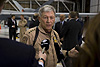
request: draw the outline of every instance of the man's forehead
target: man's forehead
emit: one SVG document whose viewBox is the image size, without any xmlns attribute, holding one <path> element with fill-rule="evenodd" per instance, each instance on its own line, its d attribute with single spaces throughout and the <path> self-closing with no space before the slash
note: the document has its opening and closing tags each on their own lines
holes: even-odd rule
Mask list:
<svg viewBox="0 0 100 67">
<path fill-rule="evenodd" d="M 45 11 L 47 12 L 43 12 L 42 15 L 54 15 L 55 16 L 54 12 L 52 11 Z"/>
</svg>

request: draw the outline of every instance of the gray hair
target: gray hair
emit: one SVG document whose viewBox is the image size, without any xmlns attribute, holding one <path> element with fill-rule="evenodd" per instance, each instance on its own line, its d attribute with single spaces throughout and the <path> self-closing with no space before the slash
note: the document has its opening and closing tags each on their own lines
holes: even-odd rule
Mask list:
<svg viewBox="0 0 100 67">
<path fill-rule="evenodd" d="M 56 11 L 55 8 L 53 6 L 49 5 L 46 5 L 42 7 L 39 9 L 39 16 L 41 16 L 43 12 L 53 11 L 55 15 Z"/>
</svg>

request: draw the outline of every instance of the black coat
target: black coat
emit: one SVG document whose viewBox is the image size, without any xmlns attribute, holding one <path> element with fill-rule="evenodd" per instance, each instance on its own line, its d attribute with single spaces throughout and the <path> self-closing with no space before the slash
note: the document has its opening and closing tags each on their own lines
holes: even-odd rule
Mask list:
<svg viewBox="0 0 100 67">
<path fill-rule="evenodd" d="M 55 26 L 55 30 L 59 35 L 60 36 L 61 35 L 61 31 L 63 27 L 63 26 L 65 23 L 65 22 L 64 20 L 64 24 L 63 24 L 61 29 L 61 25 L 60 21 L 56 23 Z"/>
<path fill-rule="evenodd" d="M 11 18 L 9 19 L 8 20 L 9 32 L 9 38 L 12 39 L 12 36 L 14 40 L 16 40 L 16 36 L 17 24 L 16 20 L 13 20 L 16 22 L 14 23 Z M 15 28 L 11 27 L 14 25 L 15 25 Z"/>
<path fill-rule="evenodd" d="M 15 24 L 14 23 L 10 17 L 8 20 L 9 31 L 10 30 L 17 30 L 17 23 L 15 19 Z M 12 27 L 14 24 L 15 26 L 15 28 Z"/>
<path fill-rule="evenodd" d="M 74 19 L 71 20 L 64 24 L 64 26 L 62 30 L 61 35 L 60 37 L 64 37 L 64 39 L 62 47 L 64 50 L 69 50 L 76 46 L 77 44 L 78 46 L 78 36 L 81 35 L 81 24 Z"/>
<path fill-rule="evenodd" d="M 81 34 L 78 38 L 79 43 L 79 47 L 82 43 L 82 39 L 83 29 L 84 24 L 82 20 L 78 19 L 77 21 L 81 24 Z"/>
<path fill-rule="evenodd" d="M 32 20 L 29 25 L 29 28 L 32 28 L 39 25 L 39 20 L 37 18 L 36 20 Z"/>
<path fill-rule="evenodd" d="M 35 48 L 34 50 L 33 46 L 29 46 L 25 44 L 14 41 L 13 41 L 9 39 L 0 38 L 0 67 L 38 67 L 37 64 L 38 64 L 35 58 Z"/>
</svg>

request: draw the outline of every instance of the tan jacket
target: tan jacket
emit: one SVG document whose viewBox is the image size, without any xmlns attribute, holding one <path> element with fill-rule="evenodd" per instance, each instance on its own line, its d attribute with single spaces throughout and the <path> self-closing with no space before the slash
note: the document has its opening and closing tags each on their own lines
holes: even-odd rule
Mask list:
<svg viewBox="0 0 100 67">
<path fill-rule="evenodd" d="M 27 24 L 27 20 L 25 18 L 24 20 L 20 20 L 18 24 L 18 26 L 20 29 L 20 36 L 19 34 L 20 38 L 20 42 L 22 42 L 22 38 L 25 32 L 27 27 L 25 25 Z"/>
<path fill-rule="evenodd" d="M 41 44 L 42 40 L 47 39 L 49 39 L 50 43 L 49 48 L 46 52 L 47 56 L 46 60 L 45 67 L 56 67 L 57 61 L 56 51 L 55 50 L 53 38 L 55 37 L 54 32 L 56 33 L 59 46 L 61 44 L 60 41 L 59 37 L 57 32 L 52 29 L 52 30 L 51 34 L 46 33 L 40 25 L 39 25 L 38 29 L 39 27 L 39 34 L 35 43 L 34 47 L 36 50 L 36 57 L 35 55 L 36 59 L 40 58 L 38 57 L 39 51 L 42 51 Z M 25 31 L 25 35 L 23 37 L 23 42 L 29 45 L 33 45 L 34 37 L 35 37 L 36 27 L 29 29 L 26 33 Z"/>
</svg>

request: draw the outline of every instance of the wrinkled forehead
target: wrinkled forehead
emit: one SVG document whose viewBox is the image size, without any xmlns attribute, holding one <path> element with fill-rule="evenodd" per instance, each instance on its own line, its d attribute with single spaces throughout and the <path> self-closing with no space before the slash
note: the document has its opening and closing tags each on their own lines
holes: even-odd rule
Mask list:
<svg viewBox="0 0 100 67">
<path fill-rule="evenodd" d="M 51 17 L 49 16 L 55 17 L 55 15 L 53 11 L 46 11 L 42 13 L 41 17 L 46 16 Z"/>
</svg>

